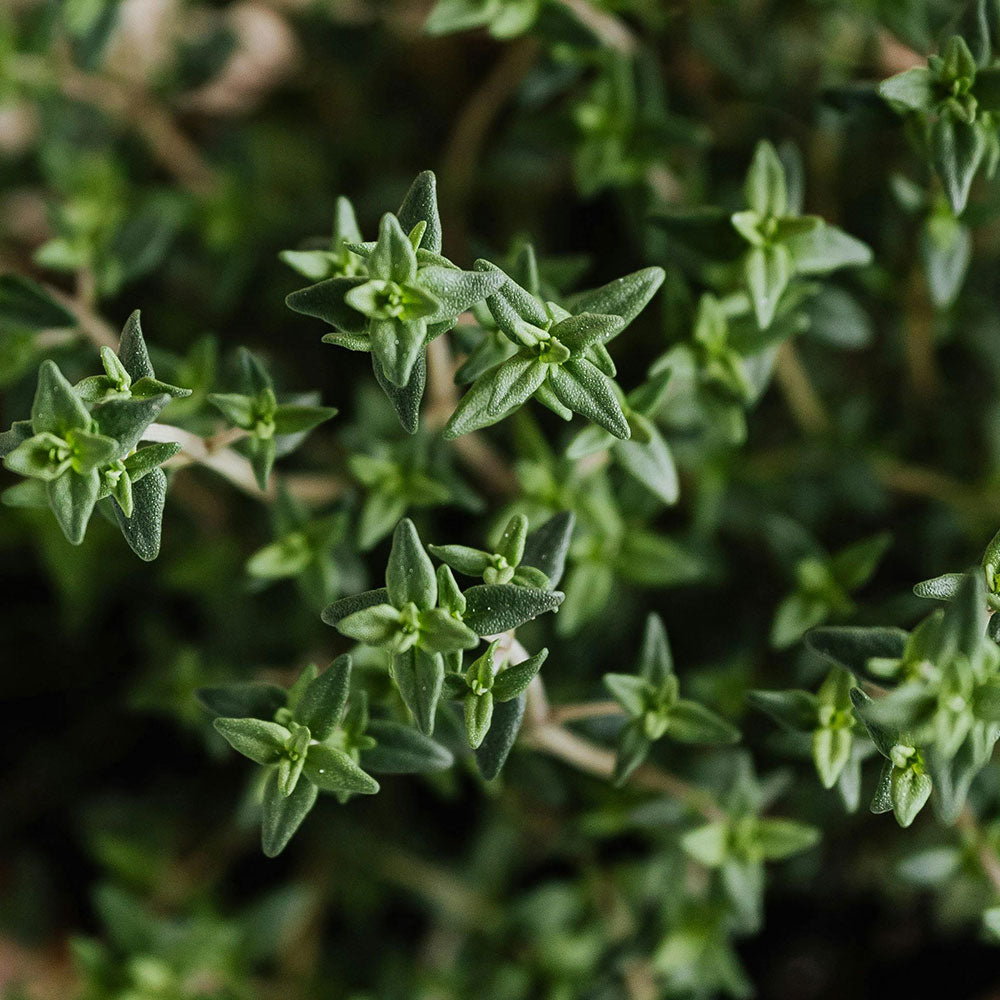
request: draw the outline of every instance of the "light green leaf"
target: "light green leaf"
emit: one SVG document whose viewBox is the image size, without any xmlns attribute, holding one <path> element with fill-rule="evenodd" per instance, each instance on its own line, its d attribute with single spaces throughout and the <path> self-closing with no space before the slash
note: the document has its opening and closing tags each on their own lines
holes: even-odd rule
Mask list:
<svg viewBox="0 0 1000 1000">
<path fill-rule="evenodd" d="M 286 743 L 291 735 L 287 728 L 274 722 L 245 717 L 235 718 L 220 717 L 214 720 L 214 727 L 227 741 L 238 752 L 259 764 L 268 765 L 276 763 L 284 753 Z"/>
<path fill-rule="evenodd" d="M 400 521 L 395 530 L 386 573 L 386 583 L 390 603 L 397 607 L 412 603 L 422 610 L 430 609 L 435 605 L 437 598 L 436 576 L 433 565 L 421 542 L 413 522 L 407 518 Z"/>
</svg>

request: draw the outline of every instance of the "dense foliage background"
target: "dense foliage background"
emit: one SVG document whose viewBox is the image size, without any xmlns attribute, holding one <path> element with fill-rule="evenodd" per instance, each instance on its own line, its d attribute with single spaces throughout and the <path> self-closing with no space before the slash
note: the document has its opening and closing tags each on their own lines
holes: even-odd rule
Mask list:
<svg viewBox="0 0 1000 1000">
<path fill-rule="evenodd" d="M 962 5 L 928 0 L 550 0 L 441 4 L 426 33 L 430 3 L 341 1 L 15 0 L 0 9 L 0 272 L 29 276 L 73 317 L 59 326 L 27 320 L 6 285 L 0 299 L 0 384 L 4 427 L 29 413 L 39 362 L 53 357 L 72 381 L 99 370 L 95 353 L 138 307 L 159 375 L 195 392 L 170 404 L 175 421 L 208 436 L 226 425 L 204 396 L 236 387 L 235 349 L 249 346 L 288 393 L 315 392 L 338 410 L 275 473 L 313 511 L 338 514 L 323 573 L 276 580 L 248 571 L 248 559 L 274 540 L 274 498 L 191 463 L 172 471 L 159 559 L 139 562 L 112 525 L 95 516 L 80 547 L 69 546 L 48 511 L 9 507 L 0 512 L 4 749 L 0 801 L 0 989 L 5 997 L 595 998 L 757 995 L 798 999 L 919 992 L 983 998 L 1000 992 L 996 945 L 981 914 L 997 901 L 998 775 L 982 771 L 957 829 L 923 812 L 909 830 L 867 812 L 878 764 L 867 762 L 858 812 L 821 786 L 806 749 L 746 702 L 749 689 L 816 688 L 830 666 L 798 640 L 805 626 L 830 621 L 910 627 L 928 611 L 912 584 L 975 563 L 1000 522 L 999 186 L 980 176 L 958 221 L 913 127 L 878 96 L 873 86 L 937 53 Z M 536 524 L 566 508 L 578 515 L 563 608 L 524 629 L 549 655 L 542 674 L 554 706 L 603 700 L 602 674 L 634 670 L 646 613 L 659 612 L 670 636 L 680 687 L 741 728 L 742 744 L 721 750 L 657 744 L 654 761 L 725 800 L 729 786 L 751 799 L 760 780 L 767 812 L 821 829 L 819 845 L 768 867 L 764 920 L 733 916 L 711 875 L 677 845 L 692 825 L 691 803 L 639 783 L 620 787 L 519 742 L 498 781 L 481 780 L 456 723 L 438 730 L 459 759 L 449 772 L 382 778 L 380 794 L 340 804 L 325 796 L 280 859 L 262 857 L 246 761 L 229 751 L 194 694 L 202 686 L 257 679 L 288 685 L 310 661 L 323 666 L 351 645 L 318 617 L 329 599 L 381 585 L 394 520 L 408 513 L 426 540 L 482 545 L 519 509 Z M 695 309 L 722 244 L 691 248 L 661 216 L 672 206 L 743 208 L 743 181 L 760 139 L 773 142 L 805 207 L 871 246 L 874 262 L 828 276 L 755 360 L 693 348 L 686 376 L 673 353 L 675 396 L 654 415 L 679 467 L 679 500 L 667 507 L 611 464 L 564 457 L 572 430 L 535 405 L 487 431 L 487 462 L 442 441 L 439 422 L 407 437 L 372 378 L 369 358 L 320 343 L 321 324 L 288 310 L 283 298 L 306 282 L 278 253 L 325 246 L 338 195 L 350 196 L 367 237 L 421 169 L 435 169 L 447 255 L 467 269 L 479 255 L 503 262 L 531 238 L 544 283 L 564 294 L 654 264 L 668 271 L 662 291 L 614 345 L 620 385 L 629 392 L 669 350 L 694 343 Z M 804 579 L 795 555 L 804 532 L 831 553 L 885 531 L 892 540 L 864 588 L 776 631 L 775 609 Z M 596 717 L 574 724 L 593 743 L 612 748 L 621 719 Z M 644 532 L 671 543 L 648 567 L 627 545 Z M 359 668 L 376 688 L 385 668 L 362 654 Z M 454 350 L 470 350 L 475 334 L 460 326 Z"/>
</svg>

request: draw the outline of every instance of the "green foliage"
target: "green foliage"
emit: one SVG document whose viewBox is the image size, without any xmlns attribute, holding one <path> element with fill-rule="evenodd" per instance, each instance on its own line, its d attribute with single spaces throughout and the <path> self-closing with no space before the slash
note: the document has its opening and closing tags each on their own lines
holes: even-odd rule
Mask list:
<svg viewBox="0 0 1000 1000">
<path fill-rule="evenodd" d="M 99 502 L 119 520 L 123 536 L 140 558 L 149 560 L 157 555 L 162 514 L 162 473 L 158 467 L 181 449 L 175 442 L 141 445 L 145 432 L 171 399 L 186 396 L 189 391 L 156 380 L 135 311 L 123 330 L 118 355 L 106 347 L 100 352 L 105 375 L 88 377 L 72 387 L 53 360 L 41 364 L 29 421 L 18 421 L 0 437 L 0 453 L 7 469 L 26 478 L 26 482 L 7 491 L 4 501 L 16 506 L 48 504 L 67 539 L 76 546 L 82 543 L 90 518 Z"/>
<path fill-rule="evenodd" d="M 439 0 L 435 4 L 66 2 L 15 4 L 0 17 L 0 383 L 2 393 L 0 559 L 8 589 L 0 623 L 10 657 L 0 882 L 1 995 L 110 1000 L 341 996 L 348 1000 L 735 998 L 796 992 L 806 964 L 815 997 L 849 995 L 863 978 L 914 995 L 987 993 L 1000 937 L 1000 785 L 993 757 L 1000 732 L 1000 547 L 994 494 L 1000 471 L 1000 378 L 995 301 L 1000 133 L 1000 5 L 994 0 L 661 4 L 643 0 Z M 838 925 L 866 944 L 862 977 L 851 941 L 814 930 Z"/>
</svg>

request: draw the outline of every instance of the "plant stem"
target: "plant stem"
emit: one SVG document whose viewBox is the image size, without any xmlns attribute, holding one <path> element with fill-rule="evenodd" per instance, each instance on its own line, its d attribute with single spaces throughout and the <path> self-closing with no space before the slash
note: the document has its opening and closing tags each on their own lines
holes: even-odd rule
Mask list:
<svg viewBox="0 0 1000 1000">
<path fill-rule="evenodd" d="M 619 19 L 595 7 L 587 0 L 556 0 L 564 7 L 571 12 L 578 21 L 589 30 L 606 46 L 626 55 L 633 55 L 638 47 L 638 40 L 629 28 Z"/>
<path fill-rule="evenodd" d="M 72 296 L 53 286 L 47 284 L 43 286 L 47 294 L 75 317 L 81 332 L 98 348 L 106 346 L 114 350 L 118 347 L 119 335 L 111 325 L 93 310 L 90 304 L 77 297 Z"/>
<path fill-rule="evenodd" d="M 985 838 L 977 818 L 967 803 L 958 817 L 957 824 L 958 828 L 974 842 L 977 859 L 988 881 L 996 893 L 1000 896 L 1000 858 Z"/>
<path fill-rule="evenodd" d="M 569 722 L 601 717 L 620 715 L 624 714 L 622 709 L 618 702 L 612 700 L 589 702 L 552 707 L 549 718 L 554 722 L 561 724 Z"/>
<path fill-rule="evenodd" d="M 504 47 L 502 54 L 477 89 L 473 91 L 459 115 L 444 152 L 441 165 L 441 189 L 447 200 L 443 203 L 450 238 L 463 252 L 468 246 L 465 218 L 465 210 L 479 163 L 483 145 L 503 105 L 516 91 L 521 81 L 534 64 L 540 51 L 539 43 L 529 35 Z"/>
<path fill-rule="evenodd" d="M 245 493 L 261 499 L 267 499 L 270 494 L 260 489 L 249 461 L 242 456 L 229 449 L 229 445 L 247 436 L 247 432 L 237 429 L 209 438 L 204 438 L 172 425 L 153 423 L 143 433 L 143 440 L 180 443 L 182 450 L 164 464 L 168 467 L 181 468 L 194 464 L 210 469 L 225 478 Z"/>
<path fill-rule="evenodd" d="M 550 708 L 541 676 L 535 676 L 528 689 L 522 738 L 528 746 L 549 754 L 583 771 L 607 779 L 614 775 L 615 753 L 590 741 L 565 728 L 558 709 Z M 709 821 L 725 819 L 725 814 L 708 792 L 658 767 L 646 764 L 636 769 L 628 779 L 635 786 L 676 798 Z M 522 662 L 529 655 L 512 635 L 509 644 L 511 663 Z M 607 710 L 607 703 L 595 703 L 601 710 L 590 714 L 617 714 Z M 582 706 L 566 706 L 578 711 Z M 577 718 L 590 717 L 578 714 Z"/>
<path fill-rule="evenodd" d="M 822 401 L 815 389 L 792 341 L 788 339 L 781 343 L 776 356 L 774 372 L 777 383 L 783 393 L 792 415 L 799 427 L 806 433 L 811 435 L 824 433 L 830 429 L 830 418 Z"/>
<path fill-rule="evenodd" d="M 456 366 L 450 353 L 447 340 L 442 336 L 432 340 L 427 349 L 428 382 L 427 389 L 429 405 L 424 416 L 425 425 L 431 432 L 443 427 L 459 402 L 454 377 Z M 460 435 L 452 443 L 456 454 L 476 475 L 482 485 L 491 492 L 502 495 L 516 494 L 519 488 L 518 480 L 507 462 L 490 444 L 487 439 L 476 433 Z"/>
<path fill-rule="evenodd" d="M 939 378 L 936 364 L 933 326 L 934 308 L 928 294 L 921 268 L 917 263 L 911 273 L 904 299 L 905 355 L 911 381 L 918 399 L 928 400 L 938 392 Z"/>
<path fill-rule="evenodd" d="M 266 490 L 261 490 L 249 461 L 239 454 L 231 450 L 230 446 L 247 437 L 249 432 L 238 428 L 231 428 L 206 438 L 172 425 L 153 423 L 143 433 L 143 440 L 162 442 L 178 442 L 183 450 L 165 463 L 165 467 L 182 468 L 195 464 L 212 470 L 252 497 L 267 501 L 273 500 L 276 492 L 272 482 Z M 285 477 L 284 481 L 291 493 L 299 499 L 317 505 L 332 501 L 344 492 L 346 484 L 341 478 L 327 474 L 318 475 L 298 474 Z"/>
</svg>

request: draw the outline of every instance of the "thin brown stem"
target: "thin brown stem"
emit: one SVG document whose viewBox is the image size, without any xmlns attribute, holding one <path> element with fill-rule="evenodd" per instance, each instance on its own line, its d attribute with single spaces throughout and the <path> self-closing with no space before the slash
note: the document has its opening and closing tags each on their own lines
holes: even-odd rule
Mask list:
<svg viewBox="0 0 1000 1000">
<path fill-rule="evenodd" d="M 175 442 L 181 444 L 181 451 L 166 463 L 166 467 L 181 468 L 194 464 L 210 469 L 223 477 L 245 493 L 258 498 L 268 499 L 268 492 L 261 490 L 249 461 L 240 455 L 227 446 L 246 436 L 247 432 L 241 430 L 238 435 L 234 431 L 206 438 L 172 425 L 154 423 L 147 428 L 143 435 L 144 440 L 163 442 Z"/>
<path fill-rule="evenodd" d="M 792 341 L 786 339 L 780 346 L 776 355 L 774 372 L 776 380 L 785 398 L 791 413 L 799 427 L 806 433 L 811 435 L 825 433 L 830 428 L 830 418 L 822 401 L 815 389 Z"/>
<path fill-rule="evenodd" d="M 958 828 L 972 841 L 976 852 L 976 857 L 988 881 L 996 893 L 1000 896 L 1000 858 L 995 850 L 986 839 L 977 818 L 971 808 L 967 804 L 960 813 L 957 823 Z"/>
<path fill-rule="evenodd" d="M 558 724 L 595 718 L 619 715 L 623 714 L 623 710 L 617 701 L 610 700 L 605 701 L 589 702 L 556 706 L 551 709 L 550 720 Z"/>
<path fill-rule="evenodd" d="M 215 188 L 217 179 L 213 169 L 206 163 L 197 147 L 178 127 L 170 110 L 161 105 L 141 83 L 84 73 L 70 62 L 68 54 L 61 53 L 55 64 L 41 58 L 20 56 L 11 60 L 7 71 L 17 81 L 35 89 L 55 88 L 67 98 L 91 105 L 124 122 L 143 138 L 158 162 L 184 187 L 194 194 L 203 195 Z"/>
<path fill-rule="evenodd" d="M 90 304 L 82 298 L 72 296 L 53 286 L 47 284 L 43 286 L 47 294 L 72 314 L 77 321 L 81 333 L 85 336 L 98 348 L 105 346 L 116 349 L 119 342 L 119 335 L 111 325 L 94 311 Z"/>
<path fill-rule="evenodd" d="M 638 47 L 638 40 L 626 24 L 616 17 L 597 8 L 588 0 L 556 0 L 564 7 L 572 13 L 577 20 L 589 30 L 606 46 L 627 55 L 633 55 Z"/>
<path fill-rule="evenodd" d="M 555 719 L 556 711 L 548 707 L 543 681 L 537 675 L 529 687 L 522 736 L 526 745 L 551 755 L 581 770 L 605 779 L 613 778 L 615 766 L 615 753 L 573 733 Z M 636 769 L 629 778 L 631 784 L 649 791 L 668 795 L 679 800 L 709 821 L 718 821 L 725 818 L 725 814 L 709 793 L 661 768 L 647 764 Z"/>
<path fill-rule="evenodd" d="M 458 394 L 454 379 L 456 364 L 450 353 L 447 340 L 439 336 L 428 345 L 427 354 L 428 376 L 427 393 L 429 404 L 424 416 L 425 424 L 432 432 L 444 426 L 458 403 Z M 481 485 L 491 492 L 502 495 L 517 493 L 519 485 L 515 474 L 501 454 L 495 450 L 488 440 L 475 432 L 459 436 L 453 442 L 454 451 L 462 462 L 474 472 Z"/>
<path fill-rule="evenodd" d="M 447 200 L 443 203 L 450 239 L 463 251 L 468 245 L 465 222 L 465 210 L 480 160 L 483 146 L 499 113 L 537 59 L 541 47 L 533 37 L 525 36 L 506 46 L 499 58 L 478 88 L 473 92 L 462 108 L 443 155 L 441 167 L 441 189 Z"/>
<path fill-rule="evenodd" d="M 925 279 L 918 264 L 913 269 L 909 280 L 904 302 L 905 354 L 910 379 L 918 399 L 928 400 L 936 395 L 940 381 L 936 364 L 933 326 L 934 310 L 928 294 Z"/>
</svg>

